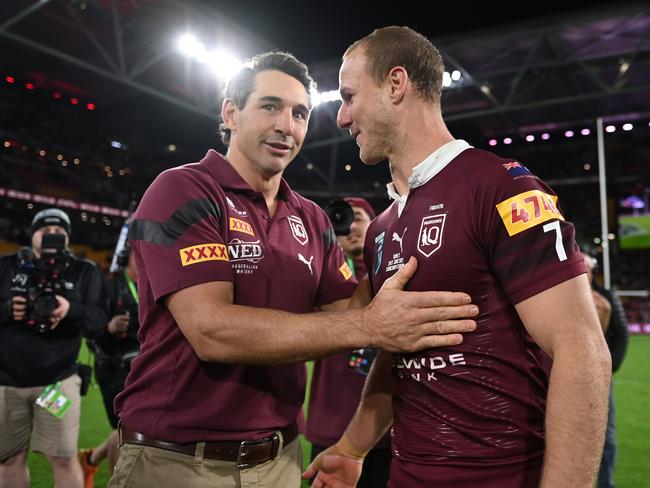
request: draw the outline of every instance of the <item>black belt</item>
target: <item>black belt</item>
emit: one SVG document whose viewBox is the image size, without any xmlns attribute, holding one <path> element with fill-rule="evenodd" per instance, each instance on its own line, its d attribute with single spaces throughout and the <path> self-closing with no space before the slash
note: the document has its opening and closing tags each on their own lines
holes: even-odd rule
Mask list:
<svg viewBox="0 0 650 488">
<path fill-rule="evenodd" d="M 282 447 L 292 442 L 298 435 L 298 428 L 296 422 L 271 436 L 257 440 L 247 441 L 211 441 L 205 442 L 203 457 L 211 459 L 236 462 L 239 469 L 253 466 L 277 458 Z M 141 433 L 129 429 L 121 424 L 119 428 L 120 438 L 120 444 L 127 443 L 153 447 L 188 455 L 195 456 L 197 443 L 179 444 L 150 438 Z"/>
</svg>

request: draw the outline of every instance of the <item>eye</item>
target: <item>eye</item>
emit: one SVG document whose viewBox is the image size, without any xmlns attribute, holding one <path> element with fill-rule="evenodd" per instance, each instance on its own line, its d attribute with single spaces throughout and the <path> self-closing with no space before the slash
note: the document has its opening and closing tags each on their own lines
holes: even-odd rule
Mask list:
<svg viewBox="0 0 650 488">
<path fill-rule="evenodd" d="M 268 103 L 270 104 L 265 104 L 261 106 L 262 109 L 266 111 L 272 111 L 276 110 L 276 106 L 274 104 Z"/>
<path fill-rule="evenodd" d="M 293 114 L 294 117 L 300 120 L 306 120 L 307 116 L 307 115 L 305 112 L 301 111 L 295 111 Z"/>
</svg>

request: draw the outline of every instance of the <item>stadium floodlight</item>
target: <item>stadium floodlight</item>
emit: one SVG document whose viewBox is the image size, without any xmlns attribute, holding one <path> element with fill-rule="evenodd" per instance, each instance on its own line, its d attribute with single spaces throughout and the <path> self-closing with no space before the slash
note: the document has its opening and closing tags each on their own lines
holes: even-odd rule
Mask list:
<svg viewBox="0 0 650 488">
<path fill-rule="evenodd" d="M 615 132 L 616 128 L 614 125 L 608 125 L 605 129 L 606 132 L 611 133 Z"/>
<path fill-rule="evenodd" d="M 543 140 L 547 140 L 550 139 L 550 134 L 546 133 L 544 133 L 541 135 L 541 139 Z"/>
<path fill-rule="evenodd" d="M 525 139 L 528 142 L 533 142 L 535 140 L 535 136 L 531 134 L 530 134 L 526 136 Z"/>
<path fill-rule="evenodd" d="M 237 57 L 222 49 L 217 49 L 206 54 L 204 61 L 219 78 L 226 80 L 230 78 L 240 70 L 243 64 Z"/>
<path fill-rule="evenodd" d="M 512 138 L 508 137 L 507 137 L 503 139 L 503 143 L 507 145 L 512 143 Z"/>
<path fill-rule="evenodd" d="M 581 134 L 584 136 L 586 136 L 590 134 L 591 132 L 589 128 L 584 128 L 581 130 Z"/>
<path fill-rule="evenodd" d="M 627 123 L 623 125 L 622 128 L 624 131 L 628 131 L 632 130 L 633 126 L 631 123 Z"/>
<path fill-rule="evenodd" d="M 568 130 L 564 132 L 565 137 L 570 138 L 574 136 L 574 132 L 572 130 Z"/>
<path fill-rule="evenodd" d="M 444 70 L 442 83 L 443 87 L 447 87 L 451 86 L 452 82 L 452 78 L 449 72 L 445 71 Z"/>
<path fill-rule="evenodd" d="M 310 93 L 312 105 L 314 108 L 322 103 L 337 101 L 341 100 L 340 94 L 338 90 L 331 90 L 323 92 L 319 92 L 311 88 Z"/>
<path fill-rule="evenodd" d="M 205 55 L 205 46 L 200 42 L 191 34 L 183 34 L 178 40 L 177 44 L 179 51 L 186 56 L 191 58 L 198 59 Z"/>
<path fill-rule="evenodd" d="M 458 70 L 454 70 L 451 74 L 451 78 L 453 81 L 457 81 L 460 80 L 461 76 L 461 72 Z"/>
<path fill-rule="evenodd" d="M 497 141 L 496 139 L 490 139 L 488 143 L 491 146 L 496 146 L 498 142 Z"/>
</svg>

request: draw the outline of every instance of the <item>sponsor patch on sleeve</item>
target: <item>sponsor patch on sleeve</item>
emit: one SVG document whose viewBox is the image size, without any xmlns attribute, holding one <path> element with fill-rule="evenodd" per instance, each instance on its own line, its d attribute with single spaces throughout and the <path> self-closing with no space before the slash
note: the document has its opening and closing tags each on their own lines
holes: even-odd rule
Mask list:
<svg viewBox="0 0 650 488">
<path fill-rule="evenodd" d="M 252 227 L 249 223 L 236 218 L 230 217 L 229 222 L 229 229 L 232 231 L 236 231 L 241 232 L 247 234 L 251 236 L 256 236 Z"/>
<path fill-rule="evenodd" d="M 215 243 L 207 243 L 184 248 L 179 250 L 182 265 L 185 266 L 202 262 L 215 260 L 222 261 L 229 261 L 226 245 Z"/>
<path fill-rule="evenodd" d="M 347 262 L 344 262 L 338 269 L 342 275 L 345 279 L 345 280 L 349 280 L 352 276 L 352 272 Z"/>
<path fill-rule="evenodd" d="M 509 235 L 513 236 L 521 232 L 553 219 L 564 220 L 564 218 L 556 206 L 557 196 L 547 194 L 539 190 L 531 190 L 514 196 L 496 205 L 499 214 L 504 223 Z"/>
</svg>

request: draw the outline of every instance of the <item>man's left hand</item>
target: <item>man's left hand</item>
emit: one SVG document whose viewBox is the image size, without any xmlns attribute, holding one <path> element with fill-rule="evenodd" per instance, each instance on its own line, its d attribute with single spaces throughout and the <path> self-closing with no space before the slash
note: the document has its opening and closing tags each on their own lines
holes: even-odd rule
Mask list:
<svg viewBox="0 0 650 488">
<path fill-rule="evenodd" d="M 69 311 L 70 306 L 70 302 L 65 298 L 57 294 L 56 296 L 58 303 L 58 307 L 51 313 L 49 319 L 51 326 L 51 330 L 54 330 L 58 325 L 60 321 L 64 319 L 67 315 Z"/>
</svg>

